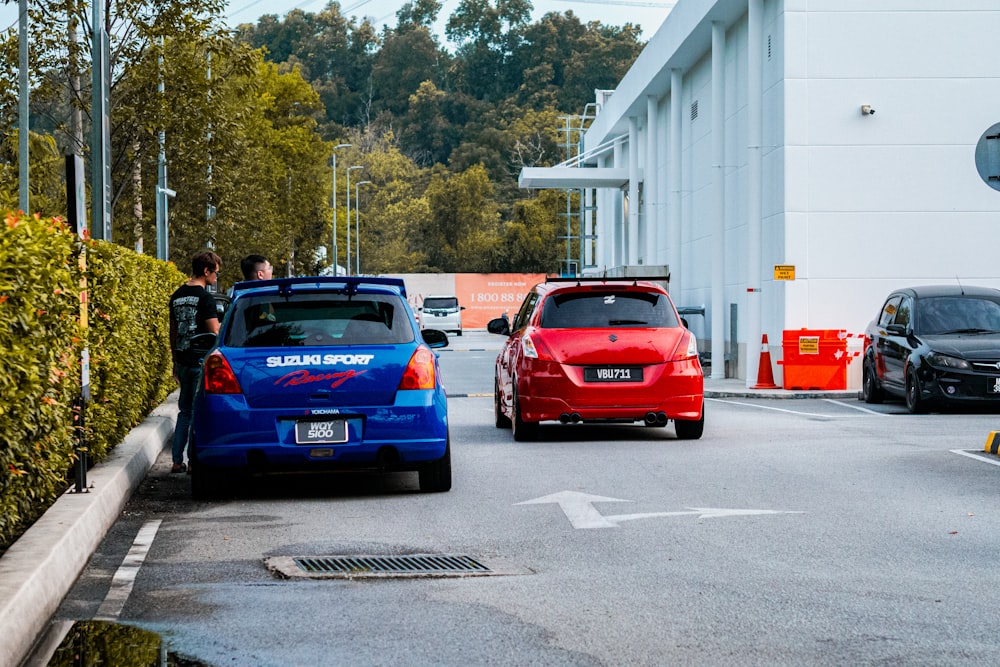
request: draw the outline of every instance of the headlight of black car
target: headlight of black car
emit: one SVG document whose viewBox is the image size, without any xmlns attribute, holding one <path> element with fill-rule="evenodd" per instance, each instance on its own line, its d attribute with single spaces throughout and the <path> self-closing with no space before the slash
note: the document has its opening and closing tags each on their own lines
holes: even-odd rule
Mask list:
<svg viewBox="0 0 1000 667">
<path fill-rule="evenodd" d="M 963 359 L 953 356 L 935 352 L 927 355 L 926 360 L 930 365 L 941 368 L 972 371 L 971 363 Z"/>
</svg>

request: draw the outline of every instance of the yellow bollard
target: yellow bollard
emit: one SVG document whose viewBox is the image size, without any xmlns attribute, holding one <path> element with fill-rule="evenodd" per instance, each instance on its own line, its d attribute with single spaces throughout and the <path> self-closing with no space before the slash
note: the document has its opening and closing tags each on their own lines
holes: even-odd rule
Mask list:
<svg viewBox="0 0 1000 667">
<path fill-rule="evenodd" d="M 985 445 L 984 451 L 993 454 L 1000 454 L 1000 436 L 1000 431 L 991 431 L 988 436 Z"/>
</svg>

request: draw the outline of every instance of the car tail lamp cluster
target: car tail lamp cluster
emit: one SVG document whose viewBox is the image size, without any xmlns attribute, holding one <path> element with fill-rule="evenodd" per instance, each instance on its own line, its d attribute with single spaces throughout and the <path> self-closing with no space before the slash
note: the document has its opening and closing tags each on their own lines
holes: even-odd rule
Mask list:
<svg viewBox="0 0 1000 667">
<path fill-rule="evenodd" d="M 204 389 L 207 394 L 241 394 L 242 390 L 236 377 L 229 363 L 220 351 L 216 350 L 207 357 L 204 363 Z"/>
<path fill-rule="evenodd" d="M 524 357 L 534 359 L 538 359 L 544 361 L 552 360 L 553 356 L 549 349 L 540 337 L 532 338 L 530 334 L 523 334 L 521 341 Z"/>
<path fill-rule="evenodd" d="M 428 347 L 419 346 L 414 352 L 405 370 L 398 387 L 399 390 L 413 390 L 434 389 L 436 385 L 435 355 Z"/>
<path fill-rule="evenodd" d="M 698 357 L 697 340 L 692 332 L 686 330 L 679 340 L 671 357 L 671 361 L 683 361 Z"/>
</svg>

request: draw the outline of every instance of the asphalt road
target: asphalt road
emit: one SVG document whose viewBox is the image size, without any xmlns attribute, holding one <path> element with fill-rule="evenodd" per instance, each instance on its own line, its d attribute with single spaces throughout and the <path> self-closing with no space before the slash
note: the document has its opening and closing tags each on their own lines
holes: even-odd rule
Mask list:
<svg viewBox="0 0 1000 667">
<path fill-rule="evenodd" d="M 187 475 L 169 475 L 169 457 L 161 457 L 57 613 L 56 621 L 103 617 L 163 634 L 171 652 L 214 665 L 686 665 L 1000 664 L 994 560 L 1000 551 L 1000 513 L 997 501 L 1000 459 L 978 454 L 997 414 L 907 415 L 901 403 L 870 407 L 853 400 L 708 399 L 705 434 L 700 441 L 676 441 L 672 430 L 627 426 L 543 426 L 538 443 L 516 443 L 492 421 L 492 364 L 500 338 L 468 332 L 440 355 L 450 406 L 455 487 L 447 494 L 419 494 L 415 475 L 280 478 L 258 483 L 231 501 L 192 502 Z M 319 580 L 281 578 L 267 569 L 268 558 L 414 554 L 466 554 L 505 574 L 475 577 Z"/>
</svg>

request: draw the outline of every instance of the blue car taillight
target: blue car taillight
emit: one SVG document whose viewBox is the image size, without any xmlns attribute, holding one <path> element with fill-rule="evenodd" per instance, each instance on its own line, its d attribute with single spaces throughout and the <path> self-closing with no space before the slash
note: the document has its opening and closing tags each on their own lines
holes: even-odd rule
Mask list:
<svg viewBox="0 0 1000 667">
<path fill-rule="evenodd" d="M 204 389 L 207 394 L 241 394 L 242 390 L 233 370 L 221 351 L 215 350 L 204 361 Z"/>
</svg>

